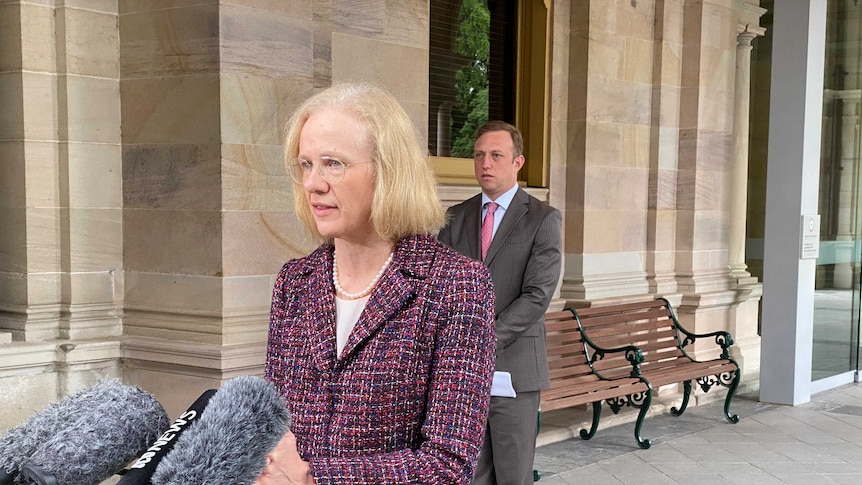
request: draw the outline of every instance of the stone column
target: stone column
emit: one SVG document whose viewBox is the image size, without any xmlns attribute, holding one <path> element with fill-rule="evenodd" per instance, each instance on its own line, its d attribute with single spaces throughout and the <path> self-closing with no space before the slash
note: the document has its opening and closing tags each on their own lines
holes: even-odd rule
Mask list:
<svg viewBox="0 0 862 485">
<path fill-rule="evenodd" d="M 285 122 L 299 104 L 317 90 L 339 81 L 366 81 L 386 87 L 403 104 L 421 131 L 427 132 L 428 26 L 412 2 L 397 2 L 382 10 L 321 0 L 313 2 L 277 2 L 248 6 L 237 3 L 121 2 L 120 22 L 121 40 L 125 296 L 123 335 L 124 379 L 152 391 L 170 413 L 178 413 L 201 392 L 237 375 L 263 373 L 270 301 L 275 276 L 286 260 L 307 254 L 316 246 L 294 214 L 292 186 L 282 158 Z"/>
<path fill-rule="evenodd" d="M 730 331 L 735 341 L 734 356 L 740 363 L 746 385 L 755 383 L 758 375 L 760 340 L 757 334 L 757 314 L 762 287 L 748 276 L 744 283 L 730 270 L 732 258 L 738 258 L 744 272 L 745 199 L 748 119 L 749 55 L 747 49 L 734 63 L 734 54 L 740 47 L 732 34 L 742 31 L 757 33 L 756 20 L 765 10 L 740 0 L 732 6 L 718 2 L 685 2 L 681 66 L 680 115 L 675 266 L 679 293 L 683 295 L 677 313 L 683 326 L 695 332 L 704 332 L 719 328 Z M 710 350 L 706 346 L 694 349 L 694 354 L 706 356 Z M 710 73 L 736 71 L 736 77 L 714 75 Z M 716 19 L 723 19 L 720 26 L 715 26 Z M 741 155 L 739 141 L 745 151 Z"/>
<path fill-rule="evenodd" d="M 752 42 L 754 38 L 765 33 L 765 29 L 759 26 L 759 18 L 766 11 L 747 2 L 737 2 L 736 6 L 739 17 L 736 28 L 737 34 L 734 88 L 733 156 L 730 185 L 730 205 L 728 239 L 728 267 L 730 279 L 736 282 L 734 301 L 730 308 L 731 319 L 728 326 L 737 344 L 733 355 L 744 369 L 745 380 L 754 380 L 760 366 L 760 340 L 757 322 L 762 285 L 747 270 L 745 255 L 748 196 L 748 182 L 751 83 L 751 60 Z"/>
<path fill-rule="evenodd" d="M 152 391 L 171 414 L 177 413 L 203 391 L 240 374 L 262 374 L 272 280 L 285 259 L 303 254 L 291 244 L 303 234 L 291 212 L 292 194 L 281 156 L 281 132 L 288 113 L 311 92 L 311 55 L 297 66 L 298 52 L 312 53 L 312 11 L 303 4 L 288 3 L 265 10 L 238 6 L 173 2 L 169 4 L 127 4 L 120 14 L 122 87 L 125 304 L 123 357 L 125 381 Z M 306 74 L 300 78 L 281 75 L 287 65 Z"/>
<path fill-rule="evenodd" d="M 751 82 L 751 58 L 752 40 L 758 35 L 747 28 L 737 35 L 735 81 L 733 140 L 734 155 L 732 169 L 731 209 L 729 223 L 729 237 L 728 258 L 731 275 L 738 280 L 750 278 L 745 261 L 746 223 L 748 165 L 750 88 Z"/>
<path fill-rule="evenodd" d="M 653 48 L 653 99 L 651 109 L 651 125 L 649 161 L 649 187 L 646 262 L 650 294 L 668 296 L 677 291 L 675 268 L 676 233 L 677 213 L 676 209 L 677 199 L 676 182 L 678 171 L 679 121 L 679 103 L 681 79 L 681 66 L 678 60 L 682 52 L 683 20 L 683 2 L 678 0 L 657 0 L 655 4 L 655 40 Z"/>
<path fill-rule="evenodd" d="M 5 112 L 0 122 L 0 156 L 3 172 L 0 178 L 3 235 L 0 239 L 0 324 L 0 341 L 33 342 L 59 339 L 92 339 L 119 336 L 122 286 L 121 167 L 120 149 L 118 28 L 116 7 L 82 8 L 10 2 L 0 10 L 3 52 L 0 56 L 0 102 Z"/>
<path fill-rule="evenodd" d="M 649 294 L 646 267 L 650 168 L 649 164 L 652 130 L 653 61 L 654 53 L 652 38 L 654 26 L 653 6 L 641 1 L 627 8 L 618 8 L 617 3 L 603 0 L 572 2 L 569 29 L 569 89 L 565 94 L 568 123 L 566 127 L 568 159 L 565 174 L 565 213 L 564 276 L 560 296 L 577 304 Z"/>
<path fill-rule="evenodd" d="M 0 44 L 4 52 L 0 56 L 0 103 L 3 107 L 0 120 L 0 228 L 0 303 L 0 342 L 30 342 L 51 340 L 59 337 L 59 323 L 63 304 L 62 292 L 61 183 L 59 178 L 57 133 L 61 124 L 58 114 L 55 32 L 55 11 L 54 7 L 17 2 L 5 3 L 0 10 Z"/>
<path fill-rule="evenodd" d="M 437 116 L 437 156 L 442 157 L 447 157 L 451 156 L 451 114 L 454 103 L 449 101 L 443 103 L 438 107 Z"/>
<path fill-rule="evenodd" d="M 122 301 L 122 163 L 120 154 L 119 37 L 116 2 L 89 2 L 85 9 L 80 2 L 41 2 L 13 1 L 0 3 L 0 141 L 0 351 L 0 393 L 3 397 L 0 429 L 6 429 L 58 398 L 106 377 L 121 376 L 120 344 Z"/>
<path fill-rule="evenodd" d="M 858 201 L 856 196 L 859 171 L 857 162 L 858 152 L 858 127 L 860 90 L 856 89 L 846 89 L 831 93 L 833 97 L 833 103 L 837 103 L 839 107 L 834 113 L 834 117 L 840 117 L 840 144 L 837 148 L 840 164 L 837 186 L 838 191 L 837 224 L 835 238 L 835 264 L 832 284 L 832 288 L 849 289 L 853 288 L 853 278 L 859 267 L 852 262 L 856 259 L 854 253 L 856 249 L 855 240 Z"/>
</svg>

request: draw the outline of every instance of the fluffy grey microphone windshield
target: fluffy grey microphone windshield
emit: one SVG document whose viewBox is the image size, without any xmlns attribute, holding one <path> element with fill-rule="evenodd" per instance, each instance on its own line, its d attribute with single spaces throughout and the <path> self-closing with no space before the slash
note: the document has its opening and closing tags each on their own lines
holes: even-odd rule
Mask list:
<svg viewBox="0 0 862 485">
<path fill-rule="evenodd" d="M 62 400 L 51 404 L 41 411 L 33 415 L 25 422 L 9 430 L 0 437 L 0 467 L 13 477 L 17 477 L 26 460 L 35 452 L 37 448 L 58 432 L 76 421 L 79 417 L 90 414 L 94 408 L 110 396 L 115 395 L 123 385 L 117 380 L 113 379 L 105 381 L 66 397 Z"/>
<path fill-rule="evenodd" d="M 24 466 L 22 476 L 35 471 L 34 477 L 53 477 L 57 485 L 80 485 L 97 484 L 110 477 L 135 458 L 170 425 L 167 414 L 153 395 L 136 387 L 123 385 L 118 382 L 108 382 L 98 396 L 98 400 L 89 401 L 89 408 L 78 415 L 74 423 L 65 427 L 39 446 Z"/>
<path fill-rule="evenodd" d="M 172 450 L 164 457 L 155 470 L 151 481 L 153 485 L 240 485 L 253 483 L 266 465 L 266 456 L 277 444 L 289 428 L 291 418 L 283 400 L 271 384 L 259 378 L 243 376 L 227 381 L 212 398 L 202 416 L 179 437 Z"/>
</svg>

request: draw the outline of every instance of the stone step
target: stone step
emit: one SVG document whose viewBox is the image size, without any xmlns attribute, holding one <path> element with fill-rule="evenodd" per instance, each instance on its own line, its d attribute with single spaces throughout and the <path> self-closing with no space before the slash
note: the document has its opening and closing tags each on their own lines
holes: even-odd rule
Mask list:
<svg viewBox="0 0 862 485">
<path fill-rule="evenodd" d="M 0 344 L 12 343 L 12 332 L 10 331 L 4 331 L 0 330 Z"/>
</svg>

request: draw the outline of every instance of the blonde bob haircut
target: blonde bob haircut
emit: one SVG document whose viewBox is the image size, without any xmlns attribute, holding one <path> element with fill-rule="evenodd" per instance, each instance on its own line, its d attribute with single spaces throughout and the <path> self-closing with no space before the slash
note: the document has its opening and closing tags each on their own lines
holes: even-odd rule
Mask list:
<svg viewBox="0 0 862 485">
<path fill-rule="evenodd" d="M 344 83 L 335 85 L 313 96 L 300 105 L 287 123 L 284 157 L 286 169 L 291 170 L 299 151 L 299 138 L 304 125 L 312 115 L 325 109 L 338 109 L 351 114 L 365 125 L 375 172 L 375 183 L 370 224 L 378 235 L 389 241 L 395 242 L 406 236 L 436 233 L 445 222 L 445 213 L 438 196 L 436 179 L 416 128 L 400 104 L 384 90 L 367 84 Z M 293 182 L 295 210 L 308 231 L 319 241 L 325 241 L 318 231 L 301 183 Z"/>
</svg>

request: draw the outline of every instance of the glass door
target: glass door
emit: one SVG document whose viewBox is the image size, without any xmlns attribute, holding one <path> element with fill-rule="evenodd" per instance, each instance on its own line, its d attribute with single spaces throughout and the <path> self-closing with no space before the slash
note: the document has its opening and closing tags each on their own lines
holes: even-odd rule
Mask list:
<svg viewBox="0 0 862 485">
<path fill-rule="evenodd" d="M 854 379 L 859 368 L 860 301 L 862 297 L 862 213 L 862 191 L 860 157 L 862 138 L 860 127 L 862 60 L 862 7 L 852 2 L 830 1 L 828 5 L 826 53 L 825 61 L 819 211 L 821 218 L 821 236 L 820 255 L 817 261 L 813 336 L 812 383 L 822 382 L 821 389 L 837 386 Z"/>
</svg>

